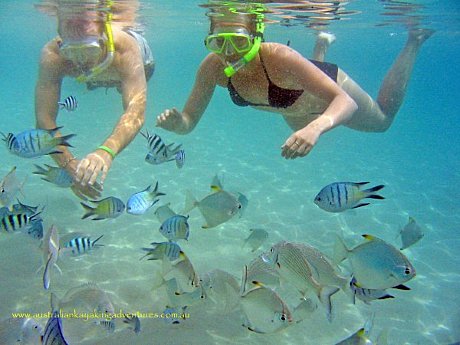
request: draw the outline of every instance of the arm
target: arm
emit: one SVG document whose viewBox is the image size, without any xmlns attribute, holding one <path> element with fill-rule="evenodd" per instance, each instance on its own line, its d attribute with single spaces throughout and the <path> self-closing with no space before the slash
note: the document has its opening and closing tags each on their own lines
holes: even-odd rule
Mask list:
<svg viewBox="0 0 460 345">
<path fill-rule="evenodd" d="M 276 54 L 277 63 L 281 63 L 280 58 L 285 66 L 290 66 L 290 71 L 293 75 L 298 77 L 295 81 L 296 85 L 300 85 L 306 92 L 315 96 L 325 101 L 329 104 L 326 109 L 321 115 L 301 129 L 292 134 L 282 146 L 282 155 L 286 158 L 294 158 L 307 155 L 316 143 L 320 135 L 350 120 L 353 114 L 357 109 L 357 105 L 353 99 L 339 86 L 325 74 L 309 61 L 296 52 L 285 47 L 284 50 L 289 49 L 289 52 L 285 51 Z"/>
<path fill-rule="evenodd" d="M 115 156 L 122 151 L 135 137 L 143 125 L 145 120 L 145 114 L 147 87 L 142 58 L 136 42 L 132 37 L 125 33 L 121 33 L 120 43 L 116 46 L 116 56 L 111 66 L 116 68 L 121 80 L 121 89 L 124 112 L 116 124 L 112 132 L 100 145 L 109 148 Z M 100 182 L 102 185 L 111 166 L 113 158 L 110 153 L 99 148 L 87 155 L 79 164 L 76 173 L 77 181 L 84 185 L 88 184 L 91 185 L 95 183 L 98 176 L 101 175 Z"/>
<path fill-rule="evenodd" d="M 195 82 L 191 93 L 182 112 L 178 112 L 176 108 L 166 110 L 157 117 L 157 126 L 179 134 L 186 134 L 191 132 L 196 126 L 207 107 L 211 99 L 217 83 L 217 77 L 218 73 L 222 73 L 222 65 L 215 54 L 209 54 L 201 64 L 197 72 Z"/>
</svg>

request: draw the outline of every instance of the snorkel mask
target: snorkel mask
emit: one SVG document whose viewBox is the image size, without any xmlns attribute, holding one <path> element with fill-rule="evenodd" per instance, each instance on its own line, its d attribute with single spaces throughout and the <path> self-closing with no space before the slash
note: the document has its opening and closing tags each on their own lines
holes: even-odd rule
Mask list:
<svg viewBox="0 0 460 345">
<path fill-rule="evenodd" d="M 112 14 L 111 9 L 112 1 L 107 2 L 106 16 L 104 22 L 104 31 L 105 39 L 102 39 L 98 36 L 89 36 L 82 40 L 70 41 L 64 41 L 59 48 L 60 55 L 69 60 L 78 61 L 98 61 L 102 55 L 104 42 L 105 40 L 106 54 L 105 59 L 99 64 L 87 71 L 76 77 L 77 82 L 88 82 L 88 81 L 101 73 L 110 66 L 114 58 L 115 48 L 111 23 L 112 19 Z"/>
<path fill-rule="evenodd" d="M 217 53 L 222 53 L 227 45 L 230 44 L 237 53 L 245 53 L 242 58 L 235 62 L 227 62 L 227 67 L 224 68 L 224 72 L 227 77 L 231 77 L 240 69 L 254 59 L 259 51 L 263 39 L 263 35 L 265 27 L 263 14 L 264 8 L 262 5 L 258 5 L 247 12 L 256 15 L 256 31 L 255 35 L 249 35 L 238 32 L 224 33 L 210 34 L 205 40 L 205 44 L 208 50 Z M 229 8 L 228 11 L 235 13 L 239 12 L 236 8 Z"/>
</svg>

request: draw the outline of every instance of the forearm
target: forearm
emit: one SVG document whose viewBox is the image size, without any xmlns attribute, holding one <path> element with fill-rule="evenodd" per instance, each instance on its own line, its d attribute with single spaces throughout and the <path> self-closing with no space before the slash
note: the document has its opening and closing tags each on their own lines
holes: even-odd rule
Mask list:
<svg viewBox="0 0 460 345">
<path fill-rule="evenodd" d="M 358 107 L 354 100 L 350 96 L 346 95 L 340 95 L 335 98 L 334 99 L 323 113 L 323 114 L 316 119 L 310 123 L 310 126 L 317 128 L 322 134 L 332 129 L 349 121 L 354 113 Z"/>
</svg>

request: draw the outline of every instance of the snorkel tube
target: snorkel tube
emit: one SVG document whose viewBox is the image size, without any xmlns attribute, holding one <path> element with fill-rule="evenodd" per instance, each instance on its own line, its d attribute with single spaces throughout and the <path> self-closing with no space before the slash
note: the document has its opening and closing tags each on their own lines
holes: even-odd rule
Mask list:
<svg viewBox="0 0 460 345">
<path fill-rule="evenodd" d="M 265 27 L 263 20 L 264 17 L 263 14 L 257 14 L 256 34 L 254 39 L 254 43 L 252 47 L 242 58 L 237 61 L 233 63 L 227 63 L 228 65 L 224 70 L 225 75 L 228 77 L 232 77 L 236 72 L 247 64 L 255 58 L 260 49 L 263 37 L 263 34 Z"/>
<path fill-rule="evenodd" d="M 108 7 L 108 11 L 106 16 L 106 20 L 104 22 L 104 30 L 107 38 L 106 45 L 106 51 L 107 49 L 106 58 L 101 63 L 96 66 L 92 68 L 87 72 L 82 74 L 75 79 L 79 82 L 88 82 L 88 81 L 101 73 L 110 66 L 114 58 L 115 48 L 112 29 L 111 23 L 112 19 L 112 15 L 111 8 L 112 1 L 109 1 Z"/>
</svg>

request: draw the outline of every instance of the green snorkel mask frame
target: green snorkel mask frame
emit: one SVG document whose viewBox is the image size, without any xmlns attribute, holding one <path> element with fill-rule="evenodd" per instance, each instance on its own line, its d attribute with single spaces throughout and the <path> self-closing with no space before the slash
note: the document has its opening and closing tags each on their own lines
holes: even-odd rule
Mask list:
<svg viewBox="0 0 460 345">
<path fill-rule="evenodd" d="M 256 14 L 257 18 L 256 29 L 256 33 L 254 38 L 254 42 L 252 47 L 242 58 L 237 61 L 233 63 L 228 63 L 227 62 L 228 66 L 224 68 L 224 72 L 227 77 L 232 77 L 237 71 L 243 67 L 255 58 L 259 51 L 263 40 L 263 34 L 265 29 L 265 25 L 263 21 L 264 19 L 264 15 L 258 11 L 254 10 L 251 12 Z"/>
<path fill-rule="evenodd" d="M 112 28 L 111 24 L 113 16 L 112 11 L 111 12 L 113 2 L 112 0 L 108 0 L 106 4 L 107 4 L 106 15 L 104 23 L 104 32 L 107 38 L 106 43 L 106 51 L 107 49 L 106 58 L 100 64 L 90 69 L 89 71 L 82 74 L 75 78 L 79 82 L 87 82 L 101 73 L 108 68 L 111 64 L 114 58 L 115 48 L 113 36 Z"/>
</svg>

